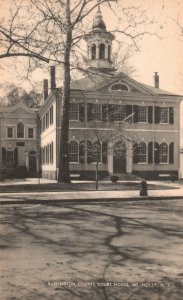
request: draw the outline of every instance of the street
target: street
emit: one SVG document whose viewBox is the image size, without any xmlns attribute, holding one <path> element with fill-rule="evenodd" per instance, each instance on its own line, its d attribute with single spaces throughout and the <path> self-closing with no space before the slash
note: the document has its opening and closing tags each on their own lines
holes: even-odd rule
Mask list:
<svg viewBox="0 0 183 300">
<path fill-rule="evenodd" d="M 183 210 L 183 200 L 144 200 L 111 202 L 109 200 L 104 203 L 90 203 L 84 204 L 72 203 L 42 204 L 23 204 L 1 205 L 1 300 L 13 300 L 17 299 L 36 300 L 48 299 L 75 300 L 79 299 L 88 300 L 124 300 L 167 299 L 179 300 L 183 299 L 183 279 L 182 260 L 183 246 L 182 242 L 183 232 L 182 224 Z"/>
</svg>

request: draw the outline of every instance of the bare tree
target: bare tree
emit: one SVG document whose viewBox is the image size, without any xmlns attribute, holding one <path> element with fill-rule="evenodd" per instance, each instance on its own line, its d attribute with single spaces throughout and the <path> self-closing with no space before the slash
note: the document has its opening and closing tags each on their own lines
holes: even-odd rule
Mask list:
<svg viewBox="0 0 183 300">
<path fill-rule="evenodd" d="M 95 119 L 95 112 L 93 108 L 92 113 L 92 119 L 87 124 L 88 129 L 85 137 L 84 133 L 83 150 L 84 148 L 83 155 L 84 157 L 86 153 L 90 163 L 95 163 L 95 182 L 96 190 L 98 190 L 98 185 L 99 177 L 98 175 L 100 163 L 107 163 L 108 154 L 112 154 L 116 157 L 120 157 L 122 156 L 126 157 L 126 142 L 130 141 L 133 145 L 136 141 L 135 141 L 127 135 L 126 129 L 126 125 L 132 120 L 133 114 L 127 115 L 120 112 L 119 107 L 115 109 L 115 105 L 106 107 L 103 120 Z M 113 123 L 113 120 L 118 120 L 118 122 Z M 90 140 L 87 139 L 90 137 Z"/>
<path fill-rule="evenodd" d="M 139 7 L 135 6 L 124 6 L 123 0 L 100 0 L 96 1 L 88 0 L 19 0 L 12 0 L 12 5 L 10 9 L 9 20 L 4 19 L 0 20 L 0 58 L 21 57 L 29 57 L 29 64 L 33 63 L 34 68 L 39 64 L 45 63 L 63 64 L 63 70 L 62 108 L 62 118 L 60 142 L 60 154 L 58 182 L 70 182 L 68 143 L 69 129 L 69 111 L 70 91 L 71 71 L 76 70 L 85 71 L 79 62 L 83 56 L 83 52 L 80 46 L 80 42 L 85 34 L 85 30 L 89 23 L 89 17 L 99 5 L 107 5 L 114 12 L 120 9 L 120 14 L 123 14 L 125 19 L 124 25 L 115 30 L 116 34 L 124 34 L 138 50 L 137 42 L 139 38 L 146 34 L 150 34 L 150 32 L 142 30 L 138 31 L 138 25 L 148 22 L 144 11 Z M 122 22 L 124 21 L 120 16 Z"/>
</svg>

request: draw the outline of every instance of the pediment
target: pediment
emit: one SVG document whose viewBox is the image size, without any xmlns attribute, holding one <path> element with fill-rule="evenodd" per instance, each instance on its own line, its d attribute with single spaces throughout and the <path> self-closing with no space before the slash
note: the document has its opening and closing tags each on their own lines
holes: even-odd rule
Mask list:
<svg viewBox="0 0 183 300">
<path fill-rule="evenodd" d="M 4 108 L 3 111 L 3 112 L 15 115 L 19 115 L 26 116 L 24 115 L 30 116 L 30 114 L 34 115 L 35 113 L 33 109 L 28 107 L 22 103 L 18 103 L 17 105 L 9 107 Z"/>
<path fill-rule="evenodd" d="M 152 95 L 154 94 L 152 90 L 147 88 L 148 87 L 136 81 L 125 74 L 121 73 L 110 78 L 111 79 L 107 78 L 105 79 L 101 82 L 100 83 L 95 85 L 92 90 L 94 91 L 94 90 L 99 92 L 110 93 L 122 94 L 127 93 L 132 93 L 148 95 Z"/>
</svg>

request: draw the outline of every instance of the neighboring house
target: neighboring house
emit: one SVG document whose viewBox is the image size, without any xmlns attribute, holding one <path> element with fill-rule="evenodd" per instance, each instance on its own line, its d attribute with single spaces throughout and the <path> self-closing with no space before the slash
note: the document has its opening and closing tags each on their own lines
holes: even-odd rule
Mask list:
<svg viewBox="0 0 183 300">
<path fill-rule="evenodd" d="M 114 141 L 107 139 L 101 141 L 101 155 L 99 159 L 99 172 L 106 174 L 117 174 L 121 173 L 136 174 L 148 178 L 159 178 L 162 176 L 168 176 L 179 177 L 180 171 L 180 161 L 179 157 L 180 141 L 180 108 L 181 96 L 159 89 L 159 77 L 156 71 L 154 78 L 154 87 L 139 83 L 123 73 L 117 74 L 113 68 L 111 59 L 112 53 L 112 42 L 115 36 L 106 31 L 106 27 L 99 10 L 93 22 L 92 31 L 84 37 L 88 45 L 89 76 L 71 83 L 70 112 L 69 151 L 71 172 L 81 174 L 86 177 L 95 173 L 96 158 L 94 154 L 92 158 L 89 149 L 95 146 L 96 141 L 96 137 L 90 126 L 91 122 L 97 122 L 97 130 L 107 130 L 109 121 L 115 131 L 116 125 L 126 119 L 125 131 L 126 139 L 122 140 L 123 150 L 120 154 L 116 154 Z M 57 178 L 59 157 L 59 150 L 60 138 L 62 89 L 57 89 L 55 79 L 55 68 L 51 66 L 51 92 L 48 96 L 48 81 L 44 80 L 44 103 L 38 112 L 40 118 L 41 128 L 41 134 L 40 138 L 42 162 L 42 175 L 46 178 Z"/>
<path fill-rule="evenodd" d="M 26 107 L 23 103 L 18 103 L 17 105 L 10 107 L 1 107 L 0 110 L 0 169 L 1 173 L 4 172 L 9 176 L 17 177 L 22 176 L 29 176 L 33 177 L 38 175 L 39 167 L 39 138 L 37 126 L 38 123 L 37 112 L 33 109 Z"/>
</svg>

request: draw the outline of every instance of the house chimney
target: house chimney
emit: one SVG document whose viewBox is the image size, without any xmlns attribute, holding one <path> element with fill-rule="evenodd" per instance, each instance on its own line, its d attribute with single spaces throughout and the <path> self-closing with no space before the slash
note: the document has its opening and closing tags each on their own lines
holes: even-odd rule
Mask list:
<svg viewBox="0 0 183 300">
<path fill-rule="evenodd" d="M 51 83 L 51 90 L 52 92 L 55 88 L 56 90 L 56 86 L 55 71 L 55 66 L 51 66 L 50 69 Z"/>
<path fill-rule="evenodd" d="M 43 84 L 43 94 L 44 100 L 45 102 L 48 96 L 48 80 L 46 79 L 44 79 Z"/>
<path fill-rule="evenodd" d="M 158 89 L 159 89 L 159 77 L 158 72 L 155 72 L 155 75 L 153 76 L 154 80 L 154 87 Z"/>
</svg>

